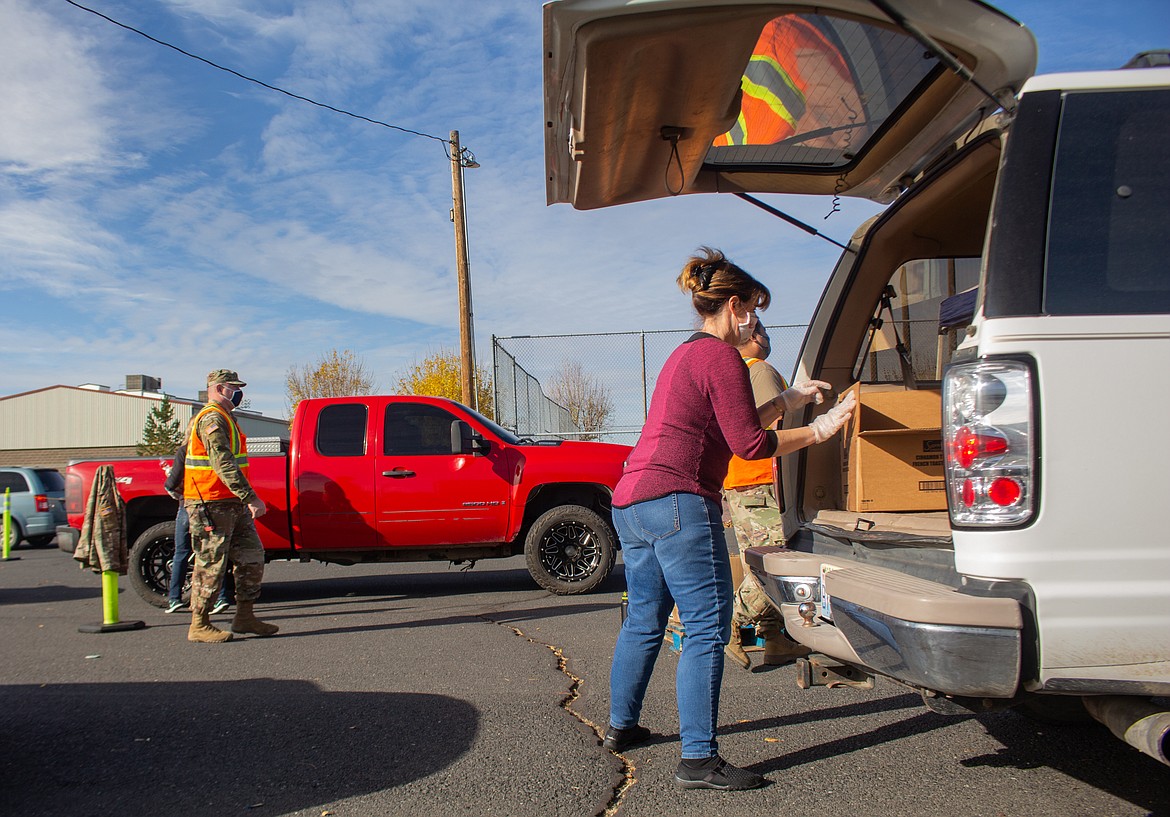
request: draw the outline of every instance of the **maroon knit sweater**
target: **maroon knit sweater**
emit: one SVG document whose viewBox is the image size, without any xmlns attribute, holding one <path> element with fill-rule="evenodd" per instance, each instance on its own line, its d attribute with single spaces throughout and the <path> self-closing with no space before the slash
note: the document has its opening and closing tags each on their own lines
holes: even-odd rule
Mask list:
<svg viewBox="0 0 1170 817">
<path fill-rule="evenodd" d="M 748 370 L 736 348 L 711 335 L 700 332 L 693 335 L 670 355 L 659 374 L 642 434 L 629 457 L 613 497 L 613 506 L 622 507 L 681 491 L 720 501 L 720 491 L 732 452 L 745 459 L 770 458 L 777 445 L 776 433 L 761 428 L 750 385 Z"/>
</svg>

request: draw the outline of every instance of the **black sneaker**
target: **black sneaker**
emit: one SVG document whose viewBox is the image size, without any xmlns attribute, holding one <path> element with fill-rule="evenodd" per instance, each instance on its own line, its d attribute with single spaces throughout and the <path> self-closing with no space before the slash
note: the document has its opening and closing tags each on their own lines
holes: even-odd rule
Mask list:
<svg viewBox="0 0 1170 817">
<path fill-rule="evenodd" d="M 653 734 L 650 730 L 639 725 L 623 729 L 619 729 L 611 726 L 607 729 L 602 742 L 602 747 L 612 752 L 621 752 L 645 741 Z"/>
<path fill-rule="evenodd" d="M 675 782 L 682 788 L 690 789 L 743 790 L 758 788 L 770 782 L 764 777 L 733 765 L 716 755 L 700 768 L 689 768 L 685 762 L 680 763 L 676 771 Z"/>
</svg>

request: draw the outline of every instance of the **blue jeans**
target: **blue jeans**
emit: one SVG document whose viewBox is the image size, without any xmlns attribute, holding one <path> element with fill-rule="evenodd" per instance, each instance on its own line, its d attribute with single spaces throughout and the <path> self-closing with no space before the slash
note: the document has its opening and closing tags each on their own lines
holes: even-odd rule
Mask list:
<svg viewBox="0 0 1170 817">
<path fill-rule="evenodd" d="M 189 519 L 184 503 L 180 501 L 176 518 L 175 541 L 175 550 L 171 568 L 168 598 L 169 602 L 180 602 L 182 597 L 182 590 L 188 573 L 190 558 L 192 552 Z M 226 580 L 220 592 L 219 599 L 223 601 L 228 601 L 228 590 Z"/>
<path fill-rule="evenodd" d="M 729 638 L 734 593 L 720 504 L 693 494 L 677 493 L 613 510 L 613 518 L 621 542 L 628 596 L 627 617 L 619 632 L 610 675 L 611 695 L 610 726 L 627 729 L 638 723 L 647 687 L 664 639 L 667 621 L 673 605 L 677 604 L 686 639 L 676 669 L 676 691 L 683 759 L 708 758 L 718 753 L 716 734 L 725 644 Z"/>
</svg>

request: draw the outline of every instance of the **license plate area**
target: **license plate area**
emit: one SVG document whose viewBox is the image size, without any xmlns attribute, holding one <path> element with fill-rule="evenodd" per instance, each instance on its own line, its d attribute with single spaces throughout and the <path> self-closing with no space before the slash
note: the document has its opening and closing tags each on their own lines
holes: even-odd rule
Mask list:
<svg viewBox="0 0 1170 817">
<path fill-rule="evenodd" d="M 827 622 L 832 622 L 832 606 L 830 593 L 828 592 L 826 578 L 829 573 L 840 568 L 836 566 L 823 563 L 820 566 L 819 586 L 820 610 L 820 617 Z"/>
</svg>

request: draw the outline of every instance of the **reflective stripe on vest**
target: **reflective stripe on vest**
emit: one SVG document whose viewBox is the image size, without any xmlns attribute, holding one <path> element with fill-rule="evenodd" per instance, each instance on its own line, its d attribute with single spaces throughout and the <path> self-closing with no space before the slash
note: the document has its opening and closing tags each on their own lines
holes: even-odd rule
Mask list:
<svg viewBox="0 0 1170 817">
<path fill-rule="evenodd" d="M 190 436 L 184 466 L 184 495 L 186 499 L 206 501 L 237 498 L 214 470 L 207 450 L 198 434 L 198 424 L 208 412 L 219 413 L 226 422 L 229 434 L 231 451 L 242 473 L 247 474 L 248 462 L 246 438 L 231 415 L 220 407 L 209 403 L 194 418 L 190 427 Z"/>
<path fill-rule="evenodd" d="M 729 462 L 728 471 L 723 484 L 724 489 L 731 489 L 772 483 L 773 479 L 772 466 L 772 457 L 759 460 L 746 460 L 734 455 Z M 757 358 L 746 358 L 745 363 L 749 368 L 762 360 Z"/>
<path fill-rule="evenodd" d="M 798 133 L 809 135 L 819 128 L 827 127 L 830 135 L 839 118 L 847 115 L 850 101 L 856 96 L 851 73 L 839 51 L 813 23 L 797 15 L 785 15 L 774 19 L 764 26 L 741 80 L 741 110 L 732 128 L 712 141 L 715 147 L 739 145 L 769 145 L 778 143 Z M 809 147 L 826 146 L 810 142 Z"/>
</svg>

